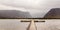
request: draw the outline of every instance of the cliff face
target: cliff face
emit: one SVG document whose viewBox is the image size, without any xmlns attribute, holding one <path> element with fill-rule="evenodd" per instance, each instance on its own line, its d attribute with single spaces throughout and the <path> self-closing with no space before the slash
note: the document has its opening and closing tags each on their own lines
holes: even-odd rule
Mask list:
<svg viewBox="0 0 60 30">
<path fill-rule="evenodd" d="M 60 8 L 54 8 L 50 10 L 44 17 L 45 18 L 60 18 Z"/>
<path fill-rule="evenodd" d="M 31 14 L 30 16 L 29 12 L 24 12 L 16 10 L 0 10 L 0 18 L 31 18 Z"/>
</svg>

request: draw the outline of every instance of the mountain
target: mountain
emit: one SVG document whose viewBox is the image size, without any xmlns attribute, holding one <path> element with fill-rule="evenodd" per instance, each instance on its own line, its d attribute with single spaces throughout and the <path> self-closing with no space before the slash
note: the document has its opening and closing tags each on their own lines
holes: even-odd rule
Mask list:
<svg viewBox="0 0 60 30">
<path fill-rule="evenodd" d="M 46 18 L 60 18 L 60 8 L 53 8 L 43 17 Z"/>
<path fill-rule="evenodd" d="M 24 12 L 16 10 L 0 10 L 0 18 L 31 18 L 31 16 L 29 12 Z"/>
</svg>

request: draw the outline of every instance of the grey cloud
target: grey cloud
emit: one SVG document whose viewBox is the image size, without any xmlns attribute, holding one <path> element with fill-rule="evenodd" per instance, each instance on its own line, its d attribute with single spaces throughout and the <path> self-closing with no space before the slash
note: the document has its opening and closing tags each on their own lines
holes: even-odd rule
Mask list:
<svg viewBox="0 0 60 30">
<path fill-rule="evenodd" d="M 16 7 L 16 8 L 25 8 L 24 10 L 26 10 L 29 11 L 32 16 L 38 16 L 39 14 L 43 14 L 44 13 L 44 15 L 43 16 L 40 16 L 41 17 L 43 17 L 47 13 L 47 11 L 49 11 L 51 8 L 60 8 L 60 0 L 0 0 L 0 4 L 6 5 L 6 6 L 12 6 L 12 7 Z M 38 13 L 37 15 L 34 14 Z M 41 13 L 41 11 L 43 12 Z M 36 11 L 35 10 L 36 10 Z M 40 12 L 39 12 L 40 11 Z M 34 12 L 34 13 L 33 12 Z M 45 12 L 45 13 L 44 12 Z"/>
</svg>

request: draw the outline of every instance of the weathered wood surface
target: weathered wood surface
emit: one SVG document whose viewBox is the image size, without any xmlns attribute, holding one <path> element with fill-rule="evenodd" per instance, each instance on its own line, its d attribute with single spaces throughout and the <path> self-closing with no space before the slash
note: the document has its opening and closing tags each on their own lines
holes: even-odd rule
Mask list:
<svg viewBox="0 0 60 30">
<path fill-rule="evenodd" d="M 31 21 L 27 29 L 28 30 L 37 30 L 36 26 L 35 25 L 34 20 L 31 20 Z"/>
</svg>

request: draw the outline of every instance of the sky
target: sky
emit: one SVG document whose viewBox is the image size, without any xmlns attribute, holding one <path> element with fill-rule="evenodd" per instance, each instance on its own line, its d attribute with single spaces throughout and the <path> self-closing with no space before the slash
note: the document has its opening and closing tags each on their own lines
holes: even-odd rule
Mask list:
<svg viewBox="0 0 60 30">
<path fill-rule="evenodd" d="M 60 8 L 60 0 L 0 0 L 0 5 L 3 5 L 1 6 L 0 7 L 2 10 L 3 8 L 6 9 L 15 9 L 23 11 L 28 12 L 34 17 L 44 17 L 45 14 L 49 11 L 50 11 L 51 8 Z"/>
</svg>

